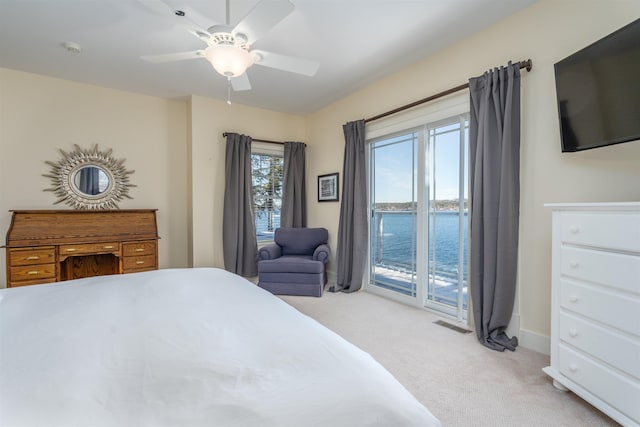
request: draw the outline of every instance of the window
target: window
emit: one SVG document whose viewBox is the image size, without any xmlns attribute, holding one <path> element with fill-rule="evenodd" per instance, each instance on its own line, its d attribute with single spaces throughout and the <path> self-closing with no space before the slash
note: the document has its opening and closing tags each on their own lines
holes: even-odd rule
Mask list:
<svg viewBox="0 0 640 427">
<path fill-rule="evenodd" d="M 283 171 L 284 161 L 282 147 L 264 147 L 254 142 L 251 157 L 254 213 L 257 241 L 262 242 L 273 240 L 273 233 L 280 225 L 280 215 L 282 204 Z"/>
</svg>

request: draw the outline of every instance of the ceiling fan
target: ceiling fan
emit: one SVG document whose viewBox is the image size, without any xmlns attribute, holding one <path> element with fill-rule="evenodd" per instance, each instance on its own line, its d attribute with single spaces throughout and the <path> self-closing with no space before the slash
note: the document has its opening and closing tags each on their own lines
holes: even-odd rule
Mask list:
<svg viewBox="0 0 640 427">
<path fill-rule="evenodd" d="M 207 47 L 201 50 L 155 55 L 142 56 L 141 59 L 153 63 L 158 63 L 203 58 L 207 59 L 218 73 L 228 78 L 228 85 L 236 91 L 250 90 L 252 86 L 245 71 L 254 64 L 304 75 L 309 76 L 315 75 L 319 67 L 318 63 L 310 60 L 283 55 L 261 50 L 251 49 L 251 45 L 263 36 L 292 12 L 296 7 L 288 0 L 261 0 L 234 28 L 230 24 L 230 0 L 226 0 L 226 23 L 213 25 L 204 31 L 188 17 L 184 11 L 174 9 L 162 0 L 137 0 L 156 13 L 164 15 L 170 13 L 177 16 L 178 22 L 191 33 L 206 43 Z"/>
</svg>

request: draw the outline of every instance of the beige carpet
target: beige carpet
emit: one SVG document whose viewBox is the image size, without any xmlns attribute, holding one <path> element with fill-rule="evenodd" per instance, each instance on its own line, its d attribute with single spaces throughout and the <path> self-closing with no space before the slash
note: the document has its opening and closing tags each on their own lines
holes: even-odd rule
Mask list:
<svg viewBox="0 0 640 427">
<path fill-rule="evenodd" d="M 434 323 L 439 317 L 428 312 L 391 301 L 366 292 L 347 294 L 326 292 L 322 298 L 282 296 L 283 300 L 327 327 L 370 354 L 388 370 L 447 427 L 466 426 L 617 426 L 615 422 L 572 393 L 561 392 L 553 387 L 550 379 L 540 370 L 549 364 L 549 357 L 522 347 L 513 352 L 500 353 L 487 349 L 478 343 L 474 333 L 463 334 Z"/>
</svg>

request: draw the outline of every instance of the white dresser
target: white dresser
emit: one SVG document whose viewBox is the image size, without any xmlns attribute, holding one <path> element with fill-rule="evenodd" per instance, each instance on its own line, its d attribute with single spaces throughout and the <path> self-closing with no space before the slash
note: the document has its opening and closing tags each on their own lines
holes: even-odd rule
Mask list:
<svg viewBox="0 0 640 427">
<path fill-rule="evenodd" d="M 623 425 L 628 426 L 640 426 L 640 203 L 594 203 L 590 204 L 547 204 L 553 210 L 552 255 L 551 364 L 543 370 L 553 378 L 555 387 L 572 391 Z"/>
</svg>

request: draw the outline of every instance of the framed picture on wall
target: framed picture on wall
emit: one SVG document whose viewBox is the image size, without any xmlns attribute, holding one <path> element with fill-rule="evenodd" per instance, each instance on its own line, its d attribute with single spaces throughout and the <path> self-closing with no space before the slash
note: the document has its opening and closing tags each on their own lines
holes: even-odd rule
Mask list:
<svg viewBox="0 0 640 427">
<path fill-rule="evenodd" d="M 327 174 L 318 176 L 318 202 L 337 201 L 339 200 L 339 173 L 335 173 Z"/>
</svg>

